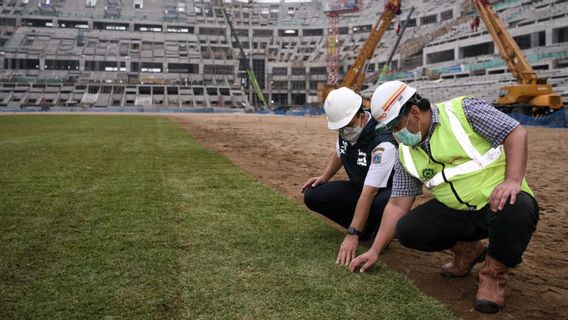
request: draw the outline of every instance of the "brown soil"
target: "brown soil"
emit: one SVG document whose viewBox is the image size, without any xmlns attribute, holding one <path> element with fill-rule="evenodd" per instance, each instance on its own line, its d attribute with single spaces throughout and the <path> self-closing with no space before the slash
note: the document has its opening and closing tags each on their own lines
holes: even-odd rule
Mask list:
<svg viewBox="0 0 568 320">
<path fill-rule="evenodd" d="M 503 313 L 491 316 L 479 314 L 471 309 L 476 290 L 477 271 L 462 279 L 444 279 L 439 274 L 439 266 L 451 259 L 451 253 L 423 253 L 405 248 L 395 242 L 381 258 L 388 266 L 407 276 L 422 291 L 446 304 L 458 317 L 468 319 L 568 319 L 568 212 L 568 177 L 565 170 L 568 152 L 568 130 L 528 127 L 529 137 L 529 159 L 526 177 L 535 192 L 541 208 L 539 225 L 525 254 L 523 263 L 511 271 L 507 294 L 507 305 Z M 279 192 L 298 202 L 302 202 L 301 187 L 307 179 L 322 172 L 330 155 L 334 150 L 336 135 L 326 127 L 325 117 L 293 117 L 234 114 L 230 115 L 217 115 L 183 115 L 170 117 L 206 146 L 222 153 L 237 165 Z M 335 252 L 330 252 L 330 264 L 335 260 Z M 423 202 L 429 196 L 423 196 L 418 202 Z M 346 177 L 343 172 L 338 178 Z M 474 270 L 480 269 L 480 264 Z"/>
</svg>

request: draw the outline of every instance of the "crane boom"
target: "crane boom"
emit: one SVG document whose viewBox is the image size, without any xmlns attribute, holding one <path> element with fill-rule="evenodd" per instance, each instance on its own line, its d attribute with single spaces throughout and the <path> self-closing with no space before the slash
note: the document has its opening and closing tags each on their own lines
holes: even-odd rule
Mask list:
<svg viewBox="0 0 568 320">
<path fill-rule="evenodd" d="M 373 56 L 375 50 L 382 38 L 384 34 L 390 26 L 395 15 L 400 14 L 400 0 L 387 0 L 384 11 L 381 15 L 371 31 L 370 35 L 365 42 L 354 63 L 350 68 L 347 73 L 341 84 L 342 87 L 348 87 L 357 92 L 361 89 L 365 76 L 365 68 L 368 62 Z M 336 85 L 323 85 L 322 87 L 318 86 L 318 97 L 322 105 L 329 92 L 337 87 Z"/>
<path fill-rule="evenodd" d="M 385 9 L 364 44 L 359 54 L 343 80 L 341 84 L 344 87 L 348 87 L 356 91 L 360 91 L 365 75 L 365 66 L 372 57 L 377 46 L 390 25 L 395 15 L 399 13 L 400 7 L 399 9 L 400 1 L 398 0 L 391 0 L 385 5 Z"/>
<path fill-rule="evenodd" d="M 502 86 L 500 95 L 497 100 L 497 105 L 526 107 L 560 109 L 563 105 L 562 97 L 560 95 L 553 93 L 551 84 L 545 79 L 539 78 L 525 57 L 521 50 L 487 0 L 472 0 L 481 18 L 484 22 L 494 42 L 497 46 L 500 55 L 517 81 L 516 85 Z"/>
<path fill-rule="evenodd" d="M 228 25 L 232 36 L 237 44 L 241 58 L 244 64 L 249 82 L 253 87 L 258 98 L 264 107 L 267 108 L 267 103 L 254 73 L 247 59 L 244 51 L 239 39 L 234 30 L 233 25 L 230 19 L 229 15 L 226 11 L 224 7 L 221 7 L 222 11 L 226 21 Z"/>
<path fill-rule="evenodd" d="M 363 80 L 368 81 L 372 80 L 374 81 L 389 71 L 390 65 L 395 54 L 406 29 L 408 23 L 415 8 L 414 9 L 414 5 L 410 10 L 403 25 L 402 26 L 397 37 L 397 39 L 382 69 L 370 75 Z"/>
<path fill-rule="evenodd" d="M 519 83 L 526 84 L 536 83 L 537 76 L 533 69 L 526 59 L 524 55 L 516 42 L 508 32 L 506 28 L 489 3 L 485 0 L 473 0 L 474 3 L 478 11 L 481 18 L 484 22 L 495 43 L 502 58 L 507 65 L 513 76 L 517 79 Z"/>
</svg>

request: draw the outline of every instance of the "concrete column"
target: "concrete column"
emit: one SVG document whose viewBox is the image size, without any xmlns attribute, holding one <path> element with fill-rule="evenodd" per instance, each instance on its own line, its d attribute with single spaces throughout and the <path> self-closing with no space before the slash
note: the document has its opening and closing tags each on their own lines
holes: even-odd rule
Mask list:
<svg viewBox="0 0 568 320">
<path fill-rule="evenodd" d="M 272 99 L 273 101 L 272 94 L 272 86 L 273 82 L 272 78 L 272 74 L 268 73 L 267 74 L 267 81 L 268 91 L 268 95 L 267 100 L 268 98 L 267 104 L 270 106 L 272 106 Z"/>
<path fill-rule="evenodd" d="M 307 102 L 310 90 L 310 79 L 309 68 L 307 67 L 305 67 L 304 79 L 305 83 L 305 88 L 304 92 L 306 93 L 306 105 L 307 103 Z"/>
<path fill-rule="evenodd" d="M 536 32 L 531 34 L 531 48 L 538 47 L 539 43 L 539 32 Z"/>
<path fill-rule="evenodd" d="M 44 69 L 45 71 L 45 58 L 44 56 L 40 56 L 39 59 L 39 70 L 43 71 Z"/>
<path fill-rule="evenodd" d="M 545 46 L 549 46 L 553 44 L 553 28 L 547 28 L 545 31 Z"/>
<path fill-rule="evenodd" d="M 288 77 L 287 82 L 287 91 L 288 101 L 288 105 L 292 104 L 292 90 L 293 86 L 292 85 L 292 80 L 291 82 L 290 77 Z"/>
</svg>

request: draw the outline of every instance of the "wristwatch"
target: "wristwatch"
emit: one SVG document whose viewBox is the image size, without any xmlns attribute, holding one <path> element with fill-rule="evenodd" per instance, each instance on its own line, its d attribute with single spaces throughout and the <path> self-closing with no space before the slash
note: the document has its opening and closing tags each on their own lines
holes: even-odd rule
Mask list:
<svg viewBox="0 0 568 320">
<path fill-rule="evenodd" d="M 346 233 L 350 235 L 354 235 L 359 236 L 363 233 L 362 232 L 353 227 L 349 226 L 351 227 L 347 228 Z"/>
</svg>

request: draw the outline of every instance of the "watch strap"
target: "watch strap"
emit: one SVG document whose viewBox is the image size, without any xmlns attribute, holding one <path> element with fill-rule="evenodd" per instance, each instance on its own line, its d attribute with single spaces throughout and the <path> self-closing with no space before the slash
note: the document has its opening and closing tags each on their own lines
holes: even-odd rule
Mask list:
<svg viewBox="0 0 568 320">
<path fill-rule="evenodd" d="M 346 231 L 347 233 L 347 234 L 360 236 L 361 234 L 362 236 L 362 232 L 351 226 L 349 227 L 348 227 Z"/>
</svg>

